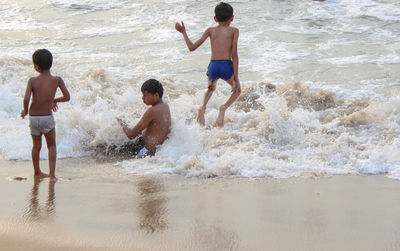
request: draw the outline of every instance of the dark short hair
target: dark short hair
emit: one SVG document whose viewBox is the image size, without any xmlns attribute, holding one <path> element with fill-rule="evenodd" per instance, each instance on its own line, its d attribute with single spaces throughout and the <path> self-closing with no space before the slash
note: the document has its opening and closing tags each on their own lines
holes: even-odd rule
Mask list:
<svg viewBox="0 0 400 251">
<path fill-rule="evenodd" d="M 221 2 L 215 8 L 215 15 L 218 21 L 221 22 L 225 22 L 229 20 L 233 15 L 233 10 L 232 6 L 227 3 Z"/>
<path fill-rule="evenodd" d="M 53 59 L 52 55 L 50 51 L 46 49 L 39 49 L 35 51 L 32 56 L 33 63 L 38 66 L 39 66 L 39 68 L 43 70 L 47 70 L 51 68 Z"/>
<path fill-rule="evenodd" d="M 148 93 L 154 94 L 158 93 L 160 98 L 162 98 L 163 94 L 163 87 L 161 83 L 158 80 L 154 79 L 150 79 L 146 81 L 145 81 L 142 86 L 141 89 L 142 93 L 145 91 L 150 92 Z"/>
</svg>

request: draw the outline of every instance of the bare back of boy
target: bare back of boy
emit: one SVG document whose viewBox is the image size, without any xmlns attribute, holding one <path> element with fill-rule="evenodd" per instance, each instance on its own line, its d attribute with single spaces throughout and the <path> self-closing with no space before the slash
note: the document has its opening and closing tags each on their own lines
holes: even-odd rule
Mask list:
<svg viewBox="0 0 400 251">
<path fill-rule="evenodd" d="M 162 144 L 168 136 L 169 132 L 170 132 L 171 122 L 170 110 L 168 104 L 162 102 L 149 108 L 142 117 L 147 121 L 149 121 L 145 131 L 144 130 L 143 137 L 147 149 L 151 151 L 155 151 L 157 146 Z"/>
<path fill-rule="evenodd" d="M 210 39 L 211 47 L 211 60 L 232 60 L 232 50 L 234 37 L 238 30 L 239 29 L 229 26 L 224 26 L 220 25 L 216 27 L 212 27 L 208 29 Z"/>
<path fill-rule="evenodd" d="M 40 76 L 31 78 L 29 81 L 28 85 L 31 85 L 32 96 L 32 100 L 29 111 L 29 116 L 44 116 L 51 115 L 54 102 L 54 99 L 58 86 L 64 94 L 66 92 L 66 88 L 63 80 L 59 77 L 55 77 L 49 74 L 47 75 L 41 74 Z"/>
</svg>

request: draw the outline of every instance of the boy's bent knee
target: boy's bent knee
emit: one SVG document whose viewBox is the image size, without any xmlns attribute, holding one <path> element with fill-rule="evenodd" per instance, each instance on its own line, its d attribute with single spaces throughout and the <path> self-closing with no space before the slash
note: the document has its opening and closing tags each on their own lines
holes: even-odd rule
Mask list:
<svg viewBox="0 0 400 251">
<path fill-rule="evenodd" d="M 241 88 L 239 87 L 234 90 L 234 94 L 235 96 L 239 96 L 241 93 Z"/>
<path fill-rule="evenodd" d="M 216 85 L 214 84 L 212 84 L 208 86 L 208 90 L 212 92 L 215 91 L 216 87 Z"/>
</svg>

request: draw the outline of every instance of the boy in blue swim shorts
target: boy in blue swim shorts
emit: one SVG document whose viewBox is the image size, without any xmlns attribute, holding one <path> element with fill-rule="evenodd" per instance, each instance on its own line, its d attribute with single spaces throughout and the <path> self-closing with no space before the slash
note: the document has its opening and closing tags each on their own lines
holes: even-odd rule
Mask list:
<svg viewBox="0 0 400 251">
<path fill-rule="evenodd" d="M 222 127 L 224 124 L 225 111 L 239 96 L 241 92 L 240 84 L 238 76 L 238 68 L 239 62 L 237 45 L 239 34 L 239 29 L 229 26 L 233 20 L 233 8 L 228 4 L 222 2 L 216 6 L 214 20 L 218 22 L 218 26 L 206 29 L 201 38 L 194 43 L 192 43 L 188 36 L 183 22 L 175 24 L 176 30 L 182 33 L 187 46 L 190 51 L 194 51 L 210 36 L 211 48 L 211 61 L 208 67 L 207 75 L 208 77 L 208 88 L 204 97 L 203 103 L 198 112 L 197 120 L 201 125 L 205 125 L 205 115 L 206 106 L 214 91 L 215 91 L 217 80 L 222 79 L 232 86 L 232 93 L 228 100 L 219 109 L 219 114 L 216 121 L 216 126 Z"/>
</svg>

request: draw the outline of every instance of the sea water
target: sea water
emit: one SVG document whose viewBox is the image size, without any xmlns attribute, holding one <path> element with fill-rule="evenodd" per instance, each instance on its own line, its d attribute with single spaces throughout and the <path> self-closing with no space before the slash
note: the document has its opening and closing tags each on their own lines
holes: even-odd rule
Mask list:
<svg viewBox="0 0 400 251">
<path fill-rule="evenodd" d="M 240 29 L 238 49 L 240 62 L 239 73 L 242 89 L 241 97 L 227 110 L 225 127 L 219 128 L 213 127 L 219 106 L 225 102 L 231 93 L 230 86 L 223 81 L 218 82 L 217 89 L 206 108 L 206 127 L 200 127 L 195 119 L 207 87 L 206 69 L 210 59 L 210 46 L 208 40 L 196 52 L 189 52 L 180 33 L 174 30 L 174 23 L 183 19 L 192 42 L 199 38 L 207 27 L 215 25 L 213 9 L 219 1 L 162 0 L 54 0 L 20 1 L 0 0 L 0 157 L 9 160 L 29 160 L 32 144 L 27 119 L 22 120 L 19 115 L 28 78 L 36 75 L 30 57 L 36 49 L 47 48 L 55 55 L 52 73 L 63 78 L 71 94 L 71 102 L 59 104 L 59 111 L 55 113 L 58 151 L 58 158 L 100 157 L 99 149 L 124 144 L 128 141 L 115 118 L 122 117 L 133 127 L 147 107 L 142 103 L 140 88 L 145 79 L 156 78 L 163 83 L 165 90 L 164 101 L 170 105 L 172 116 L 172 129 L 169 139 L 159 148 L 154 158 L 114 161 L 126 171 L 141 174 L 174 174 L 190 177 L 271 177 L 277 178 L 321 176 L 336 174 L 382 174 L 400 180 L 400 2 L 393 0 L 327 0 L 322 2 L 307 0 L 231 0 L 235 15 L 232 25 Z M 47 149 L 43 145 L 41 157 L 47 158 Z"/>
</svg>

